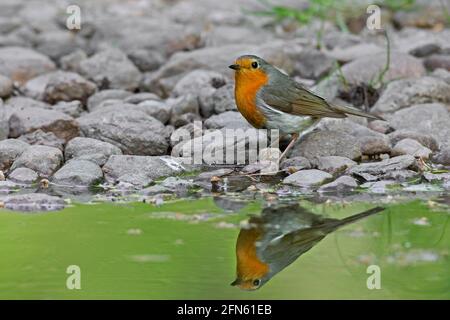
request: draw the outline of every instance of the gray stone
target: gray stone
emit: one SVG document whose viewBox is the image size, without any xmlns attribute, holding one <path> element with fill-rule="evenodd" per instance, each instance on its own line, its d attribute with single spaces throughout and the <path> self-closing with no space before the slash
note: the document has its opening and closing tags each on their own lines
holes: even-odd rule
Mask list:
<svg viewBox="0 0 450 320">
<path fill-rule="evenodd" d="M 396 182 L 391 180 L 380 180 L 382 181 L 371 182 L 367 182 L 361 185 L 360 187 L 365 189 L 369 189 L 367 190 L 372 193 L 383 194 L 387 193 L 389 190 L 388 191 L 389 186 L 392 186 L 396 184 Z"/>
<path fill-rule="evenodd" d="M 4 171 L 8 169 L 12 164 L 16 158 L 20 156 L 28 147 L 29 149 L 29 144 L 19 140 L 15 139 L 9 139 L 0 141 L 0 170 Z"/>
<path fill-rule="evenodd" d="M 437 173 L 425 172 L 423 175 L 423 176 L 427 181 L 432 183 L 435 182 L 441 182 L 450 180 L 450 173 L 448 172 L 441 173 Z"/>
<path fill-rule="evenodd" d="M 199 114 L 199 106 L 197 97 L 193 94 L 188 94 L 186 95 L 180 96 L 176 98 L 170 98 L 165 101 L 170 105 L 172 110 L 172 114 L 177 115 L 185 114 L 188 113 L 192 113 Z"/>
<path fill-rule="evenodd" d="M 81 74 L 95 82 L 100 87 L 115 89 L 123 89 L 133 91 L 139 86 L 141 75 L 139 71 L 136 67 L 127 57 L 124 53 L 116 49 L 111 49 L 102 51 L 85 60 L 81 61 L 79 69 Z"/>
<path fill-rule="evenodd" d="M 420 133 L 405 129 L 401 129 L 393 132 L 389 134 L 389 136 L 393 145 L 397 144 L 400 141 L 404 139 L 412 139 L 417 141 L 424 146 L 434 151 L 438 151 L 439 147 L 438 143 L 434 137 L 427 134 Z"/>
<path fill-rule="evenodd" d="M 146 92 L 142 92 L 140 93 L 133 94 L 123 99 L 124 103 L 139 104 L 142 102 L 150 100 L 153 101 L 161 101 L 161 98 L 156 95 L 157 94 Z"/>
<path fill-rule="evenodd" d="M 392 150 L 391 154 L 394 156 L 401 155 L 409 154 L 415 157 L 419 157 L 423 159 L 428 159 L 430 155 L 432 152 L 431 150 L 425 147 L 415 140 L 411 139 L 403 139 L 396 144 Z"/>
<path fill-rule="evenodd" d="M 9 78 L 22 84 L 23 84 L 30 79 L 42 74 L 55 70 L 55 64 L 47 57 L 40 53 L 28 48 L 18 47 L 4 47 L 0 49 L 0 73 Z"/>
<path fill-rule="evenodd" d="M 322 119 L 318 126 L 323 130 L 339 131 L 348 134 L 352 136 L 351 140 L 346 141 L 356 141 L 360 148 L 361 153 L 369 156 L 378 154 L 389 153 L 391 149 L 391 145 L 389 137 L 385 135 L 370 129 L 365 126 L 355 122 L 356 121 L 363 123 L 367 120 L 359 117 L 355 118 L 339 119 Z"/>
<path fill-rule="evenodd" d="M 79 127 L 77 122 L 71 117 L 61 112 L 53 110 L 44 109 L 37 107 L 24 107 L 20 108 L 15 108 L 12 113 L 9 119 L 10 137 L 18 137 L 24 134 L 40 129 L 45 132 L 53 132 L 57 137 L 67 141 L 79 135 Z"/>
<path fill-rule="evenodd" d="M 34 170 L 27 168 L 18 168 L 9 173 L 8 178 L 9 179 L 17 183 L 26 184 L 30 184 L 35 183 L 38 179 L 38 175 Z"/>
<path fill-rule="evenodd" d="M 52 107 L 50 104 L 30 98 L 21 96 L 15 96 L 17 97 L 12 97 L 7 101 L 7 105 L 11 107 L 11 109 L 18 109 L 28 107 L 37 107 L 43 109 L 51 109 Z"/>
<path fill-rule="evenodd" d="M 198 99 L 195 95 L 191 94 L 186 95 L 175 98 L 170 98 L 166 100 L 166 104 L 170 105 L 171 111 L 171 116 L 170 123 L 176 127 L 180 127 L 189 123 L 190 123 L 189 118 L 195 119 L 197 118 L 201 121 L 199 114 L 199 108 L 200 110 Z"/>
<path fill-rule="evenodd" d="M 333 50 L 326 52 L 326 55 L 336 60 L 343 62 L 349 62 L 361 58 L 378 53 L 380 57 L 384 51 L 385 54 L 385 49 L 375 44 L 371 43 L 357 43 L 357 44 L 343 48 L 341 47 L 334 48 Z"/>
<path fill-rule="evenodd" d="M 405 53 L 423 50 L 424 53 L 437 49 L 430 49 L 432 45 L 436 48 L 444 48 L 448 46 L 448 39 L 450 34 L 447 28 L 439 32 L 434 32 L 429 29 L 423 29 L 424 25 L 419 28 L 405 28 L 397 32 L 391 32 L 391 43 L 393 47 Z M 425 8 L 421 8 L 413 11 L 422 12 L 426 14 Z M 427 3 L 425 7 L 427 7 L 433 3 L 425 0 Z M 428 49 L 424 48 L 428 45 Z"/>
<path fill-rule="evenodd" d="M 361 136 L 360 135 L 358 139 L 361 144 L 361 150 L 362 154 L 371 156 L 373 155 L 389 153 L 391 150 L 391 145 L 389 137 L 381 134 L 373 135 Z"/>
<path fill-rule="evenodd" d="M 425 57 L 435 53 L 437 53 L 442 49 L 437 44 L 431 43 L 429 43 L 412 49 L 409 53 L 414 56 L 417 57 Z"/>
<path fill-rule="evenodd" d="M 132 92 L 124 90 L 114 89 L 106 89 L 108 90 L 103 90 L 98 92 L 88 98 L 87 105 L 88 110 L 92 112 L 93 111 L 104 101 L 109 100 L 123 100 L 133 95 Z"/>
<path fill-rule="evenodd" d="M 361 146 L 359 142 L 355 141 L 354 137 L 346 133 L 337 131 L 321 131 L 317 132 L 313 132 L 302 139 L 294 146 L 289 156 L 292 157 L 302 156 L 308 158 L 311 162 L 316 158 L 323 156 L 340 156 L 355 160 L 361 158 Z"/>
<path fill-rule="evenodd" d="M 201 112 L 204 117 L 208 117 L 212 114 L 214 109 L 213 100 L 213 95 L 217 89 L 225 85 L 228 81 L 225 76 L 217 72 L 205 70 L 196 70 L 188 73 L 178 81 L 173 90 L 172 94 L 176 97 L 190 94 L 198 97 Z"/>
<path fill-rule="evenodd" d="M 227 138 L 226 129 L 216 130 L 211 130 L 207 132 L 202 136 L 185 141 L 174 146 L 171 155 L 177 157 L 185 157 L 187 161 L 196 161 L 210 165 L 229 164 L 227 165 L 238 164 L 248 164 L 256 161 L 258 157 L 258 146 L 264 146 L 268 141 L 265 132 L 250 128 L 241 132 L 243 134 L 235 134 L 232 140 L 229 133 Z M 243 150 L 239 148 L 244 148 L 245 152 L 234 152 L 237 150 Z"/>
<path fill-rule="evenodd" d="M 61 101 L 54 105 L 53 107 L 54 109 L 62 112 L 74 118 L 78 118 L 79 117 L 83 114 L 84 110 L 83 106 L 81 102 L 77 100 L 76 100 L 68 102 L 62 101 Z"/>
<path fill-rule="evenodd" d="M 212 101 L 214 106 L 214 112 L 218 114 L 228 111 L 237 111 L 237 107 L 235 102 L 234 91 L 234 85 L 230 83 L 221 87 L 215 91 L 212 97 Z"/>
<path fill-rule="evenodd" d="M 394 180 L 399 182 L 403 182 L 414 178 L 417 178 L 419 174 L 417 172 L 410 170 L 403 169 L 403 170 L 388 171 L 388 172 L 380 176 L 381 179 L 390 180 Z"/>
<path fill-rule="evenodd" d="M 65 149 L 65 157 L 66 161 L 73 159 L 82 160 L 88 160 L 93 162 L 101 166 L 105 164 L 111 155 L 121 155 L 122 151 L 116 146 L 112 144 L 98 140 L 89 138 L 77 137 L 69 141 Z"/>
<path fill-rule="evenodd" d="M 222 177 L 230 174 L 234 172 L 234 170 L 230 168 L 222 168 L 216 170 L 208 171 L 200 173 L 195 179 L 195 181 L 205 180 L 209 181 L 214 177 Z"/>
<path fill-rule="evenodd" d="M 435 138 L 441 147 L 450 145 L 450 114 L 444 105 L 440 104 L 421 104 L 397 111 L 389 120 L 391 126 L 397 130 L 405 129 L 424 134 L 430 135 Z"/>
<path fill-rule="evenodd" d="M 35 99 L 43 100 L 49 103 L 53 104 L 59 101 L 66 101 L 79 100 L 85 103 L 88 97 L 96 91 L 96 85 L 92 82 L 73 72 L 59 71 L 54 72 L 39 76 L 28 81 L 24 88 L 26 94 Z"/>
<path fill-rule="evenodd" d="M 53 147 L 60 149 L 62 152 L 64 149 L 65 140 L 59 138 L 52 132 L 45 132 L 40 129 L 34 131 L 20 136 L 18 139 L 27 143 L 31 145 L 41 145 Z"/>
<path fill-rule="evenodd" d="M 229 44 L 243 43 L 252 44 L 260 44 L 274 39 L 271 33 L 267 32 L 261 28 L 249 27 L 243 28 L 239 26 L 218 25 L 208 31 L 205 36 L 205 46 L 210 47 L 217 46 L 221 46 Z"/>
<path fill-rule="evenodd" d="M 328 73 L 332 69 L 334 64 L 334 60 L 324 53 L 317 50 L 303 50 L 299 55 L 296 63 L 294 67 L 294 72 L 300 76 L 304 78 L 313 79 L 318 79 L 322 77 Z"/>
<path fill-rule="evenodd" d="M 0 74 L 0 98 L 4 98 L 9 97 L 12 93 L 13 87 L 13 83 L 9 78 L 4 76 Z"/>
<path fill-rule="evenodd" d="M 201 126 L 197 126 L 196 123 L 190 123 L 188 124 L 183 126 L 173 131 L 170 138 L 170 143 L 172 147 L 179 143 L 182 143 L 187 141 L 195 137 L 199 137 L 202 136 L 202 128 Z"/>
<path fill-rule="evenodd" d="M 430 72 L 430 76 L 438 78 L 445 81 L 448 84 L 450 84 L 450 71 L 440 68 L 435 70 L 431 73 Z"/>
<path fill-rule="evenodd" d="M 64 200 L 58 197 L 40 193 L 32 193 L 30 194 L 24 194 L 10 195 L 2 199 L 5 208 L 10 210 L 17 211 L 35 212 L 36 211 L 53 211 L 62 210 L 65 206 Z"/>
<path fill-rule="evenodd" d="M 293 71 L 293 62 L 289 55 L 293 50 L 295 44 L 282 40 L 264 44 L 260 46 L 238 45 L 235 44 L 216 47 L 203 48 L 188 52 L 180 52 L 174 55 L 150 78 L 144 80 L 143 87 L 161 95 L 170 93 L 173 89 L 173 85 L 188 72 L 194 70 L 209 70 L 219 72 L 224 72 L 226 66 L 232 63 L 234 58 L 244 54 L 252 53 L 265 58 L 265 60 L 289 73 Z M 231 76 L 231 69 L 227 73 Z"/>
<path fill-rule="evenodd" d="M 11 170 L 23 167 L 31 169 L 35 171 L 42 177 L 49 177 L 55 172 L 59 169 L 63 162 L 63 154 L 59 149 L 47 146 L 35 145 L 28 148 L 15 160 L 11 168 Z"/>
<path fill-rule="evenodd" d="M 434 155 L 433 154 L 432 161 L 435 163 L 444 164 L 442 165 L 450 166 L 450 146 L 448 146 L 446 147 L 441 149 L 440 152 Z M 1 141 L 0 143 L 1 145 Z"/>
<path fill-rule="evenodd" d="M 318 190 L 320 192 L 336 191 L 340 192 L 345 191 L 350 191 L 357 187 L 358 187 L 358 185 L 357 181 L 353 178 L 349 176 L 342 176 L 331 182 L 329 183 L 321 186 Z"/>
<path fill-rule="evenodd" d="M 40 33 L 37 37 L 36 41 L 38 44 L 36 50 L 56 61 L 62 57 L 74 51 L 79 48 L 86 48 L 86 42 L 83 38 L 79 36 L 75 36 L 72 32 L 68 32 L 67 30 L 50 30 Z"/>
<path fill-rule="evenodd" d="M 100 181 L 103 177 L 103 173 L 100 167 L 96 163 L 86 160 L 76 159 L 69 161 L 62 167 L 53 175 L 52 182 L 58 185 L 71 186 L 78 186 L 85 187 L 90 186 Z"/>
<path fill-rule="evenodd" d="M 161 187 L 162 187 L 169 191 L 173 193 L 180 194 L 187 194 L 189 190 L 190 189 L 194 188 L 196 186 L 192 181 L 184 179 L 182 179 L 178 177 L 169 177 L 167 178 L 161 182 Z"/>
<path fill-rule="evenodd" d="M 445 69 L 450 71 L 450 55 L 447 55 L 435 54 L 429 57 L 428 57 L 424 60 L 424 64 L 426 68 L 432 71 L 433 71 L 440 68 Z"/>
<path fill-rule="evenodd" d="M 173 191 L 161 185 L 155 185 L 148 187 L 141 190 L 140 193 L 141 193 L 145 196 L 152 196 L 162 194 L 170 194 L 174 193 Z"/>
<path fill-rule="evenodd" d="M 369 121 L 368 127 L 372 130 L 383 134 L 387 134 L 392 131 L 392 128 L 390 126 L 388 121 L 379 120 L 375 120 L 370 122 Z"/>
<path fill-rule="evenodd" d="M 317 168 L 320 170 L 333 174 L 343 171 L 357 164 L 356 162 L 347 158 L 338 156 L 326 156 L 324 157 L 319 157 L 317 160 Z"/>
<path fill-rule="evenodd" d="M 23 185 L 16 183 L 10 180 L 4 180 L 6 181 L 0 180 L 0 194 L 9 194 L 18 192 L 22 187 L 23 189 Z"/>
<path fill-rule="evenodd" d="M 378 53 L 369 55 L 364 56 L 344 65 L 342 68 L 342 73 L 348 83 L 352 84 L 369 83 L 377 78 L 385 67 L 386 63 L 386 56 Z M 425 68 L 420 60 L 407 54 L 396 52 L 391 52 L 391 56 L 390 67 L 384 76 L 383 81 L 386 82 L 401 78 L 417 78 L 423 76 L 425 73 Z"/>
<path fill-rule="evenodd" d="M 136 156 L 112 155 L 103 167 L 103 171 L 107 182 L 115 184 L 121 182 L 130 183 L 139 188 L 147 186 L 156 179 L 183 173 L 192 169 L 190 167 L 181 163 L 181 159 L 167 156 Z"/>
<path fill-rule="evenodd" d="M 5 139 L 8 137 L 9 133 L 9 123 L 8 118 L 9 120 L 9 115 L 7 109 L 3 104 L 3 102 L 1 98 L 0 99 L 0 141 Z"/>
<path fill-rule="evenodd" d="M 443 188 L 446 190 L 450 190 L 450 180 L 448 180 L 443 183 Z"/>
<path fill-rule="evenodd" d="M 165 57 L 159 52 L 151 50 L 139 49 L 133 49 L 128 53 L 128 57 L 141 72 L 145 72 L 157 70 L 165 61 Z"/>
<path fill-rule="evenodd" d="M 440 79 L 433 77 L 428 76 L 417 79 L 403 79 L 390 82 L 381 96 L 371 110 L 376 113 L 380 112 L 384 113 L 389 112 L 394 112 L 400 109 L 408 107 L 414 104 L 418 104 L 434 102 L 439 102 L 450 103 L 450 85 Z"/>
<path fill-rule="evenodd" d="M 203 124 L 209 129 L 220 129 L 224 128 L 229 129 L 247 129 L 252 127 L 239 112 L 233 111 L 228 111 L 209 117 Z"/>
<path fill-rule="evenodd" d="M 391 171 L 407 169 L 415 165 L 415 158 L 410 155 L 403 155 L 380 161 L 381 162 L 362 163 L 358 165 L 352 167 L 347 170 L 348 174 L 355 175 L 365 177 L 365 176 L 361 174 L 367 174 L 375 176 L 385 174 Z"/>
<path fill-rule="evenodd" d="M 172 125 L 176 128 L 195 122 L 201 122 L 202 120 L 201 116 L 199 114 L 193 113 L 184 113 L 186 114 L 176 115 L 172 115 L 170 122 L 170 125 Z"/>
<path fill-rule="evenodd" d="M 152 100 L 148 100 L 140 103 L 137 105 L 140 107 L 149 115 L 160 121 L 164 124 L 166 124 L 169 120 L 171 116 L 171 110 L 170 105 L 166 103 L 161 101 Z"/>
<path fill-rule="evenodd" d="M 127 109 L 108 108 L 104 108 L 98 111 L 93 112 L 79 118 L 78 119 L 81 131 L 85 137 L 91 138 L 111 143 L 120 148 L 124 154 L 141 155 L 161 155 L 166 154 L 169 144 L 169 136 L 163 124 L 158 120 L 137 109 L 131 112 Z"/>
<path fill-rule="evenodd" d="M 332 179 L 332 175 L 326 172 L 314 169 L 310 169 L 308 170 L 302 170 L 295 173 L 287 177 L 283 180 L 283 184 L 291 185 L 295 186 L 304 187 L 311 187 L 320 185 L 326 182 L 331 179 Z"/>
<path fill-rule="evenodd" d="M 282 170 L 286 170 L 289 172 L 294 172 L 305 169 L 311 169 L 312 167 L 310 162 L 307 158 L 298 156 L 300 157 L 294 157 L 287 159 L 286 159 L 282 162 L 280 167 Z"/>
<path fill-rule="evenodd" d="M 68 71 L 72 71 L 76 72 L 79 68 L 80 64 L 83 60 L 87 59 L 87 55 L 86 52 L 80 49 L 76 49 L 70 53 L 60 58 L 59 63 L 61 67 L 61 69 Z"/>
</svg>

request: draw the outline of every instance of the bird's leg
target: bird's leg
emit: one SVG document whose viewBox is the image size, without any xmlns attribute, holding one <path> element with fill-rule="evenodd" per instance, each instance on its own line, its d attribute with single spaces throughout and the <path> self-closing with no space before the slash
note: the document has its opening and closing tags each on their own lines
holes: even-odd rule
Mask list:
<svg viewBox="0 0 450 320">
<path fill-rule="evenodd" d="M 283 139 L 283 135 L 280 135 L 282 136 L 279 136 L 270 144 L 270 148 L 276 147 L 274 146 L 277 145 L 277 148 L 281 139 L 282 137 Z"/>
<path fill-rule="evenodd" d="M 298 139 L 299 138 L 299 134 L 298 133 L 294 133 L 293 135 L 292 133 L 292 138 L 290 142 L 286 148 L 281 155 L 279 159 L 279 162 L 281 162 L 281 161 L 287 153 L 292 147 Z"/>
</svg>

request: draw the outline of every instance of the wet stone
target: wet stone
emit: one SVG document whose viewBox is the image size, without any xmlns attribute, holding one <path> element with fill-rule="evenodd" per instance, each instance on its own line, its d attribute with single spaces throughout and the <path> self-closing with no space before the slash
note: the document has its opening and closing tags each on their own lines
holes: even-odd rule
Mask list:
<svg viewBox="0 0 450 320">
<path fill-rule="evenodd" d="M 18 183 L 29 184 L 35 183 L 38 179 L 38 175 L 35 171 L 28 168 L 18 168 L 14 170 L 8 175 L 8 179 L 9 179 L 14 182 Z"/>
<path fill-rule="evenodd" d="M 58 185 L 70 186 L 79 187 L 85 187 L 93 185 L 99 182 L 103 177 L 103 173 L 100 167 L 96 163 L 86 160 L 75 160 L 77 159 L 69 161 L 55 173 L 52 179 L 52 182 Z"/>
<path fill-rule="evenodd" d="M 17 211 L 33 212 L 40 211 L 51 211 L 62 210 L 65 206 L 64 200 L 58 197 L 52 196 L 46 194 L 38 193 L 32 193 L 28 194 L 10 195 L 6 197 L 2 200 L 5 208 L 10 210 Z"/>
<path fill-rule="evenodd" d="M 287 159 L 284 160 L 281 164 L 280 169 L 285 170 L 292 173 L 300 170 L 307 169 L 311 169 L 312 167 L 311 163 L 308 159 L 304 157 L 298 156 L 299 157 L 294 157 Z"/>
<path fill-rule="evenodd" d="M 424 159 L 428 159 L 430 155 L 432 152 L 431 150 L 425 147 L 415 140 L 411 139 L 403 139 L 396 144 L 392 150 L 392 154 L 393 156 L 409 154 L 410 155 Z"/>
<path fill-rule="evenodd" d="M 415 158 L 410 155 L 403 155 L 380 161 L 381 162 L 364 163 L 351 167 L 347 172 L 353 175 L 359 175 L 365 177 L 361 174 L 367 174 L 373 176 L 384 174 L 391 171 L 398 170 L 406 169 L 415 165 Z"/>
<path fill-rule="evenodd" d="M 357 164 L 357 163 L 352 160 L 349 159 L 344 157 L 334 156 L 328 156 L 326 157 L 322 157 L 318 158 L 317 163 L 317 168 L 320 170 L 333 174 L 344 171 L 349 168 Z"/>
<path fill-rule="evenodd" d="M 0 141 L 0 170 L 7 170 L 11 166 L 15 159 L 21 155 L 28 147 L 29 149 L 29 144 L 17 139 L 8 139 Z"/>
<path fill-rule="evenodd" d="M 302 170 L 295 173 L 287 177 L 283 180 L 283 184 L 285 184 L 302 187 L 311 187 L 320 185 L 332 179 L 332 175 L 326 172 L 314 169 L 307 170 Z"/>
<path fill-rule="evenodd" d="M 318 190 L 319 192 L 336 191 L 350 191 L 359 186 L 358 185 L 357 180 L 349 176 L 342 176 L 331 182 L 329 183 L 321 186 Z"/>
</svg>

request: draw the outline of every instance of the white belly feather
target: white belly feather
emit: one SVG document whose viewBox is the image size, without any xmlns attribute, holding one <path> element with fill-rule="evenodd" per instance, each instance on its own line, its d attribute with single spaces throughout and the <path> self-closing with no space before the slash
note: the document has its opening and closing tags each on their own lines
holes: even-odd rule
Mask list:
<svg viewBox="0 0 450 320">
<path fill-rule="evenodd" d="M 275 109 L 260 100 L 258 105 L 266 117 L 266 123 L 265 127 L 268 129 L 279 129 L 281 133 L 285 134 L 298 133 L 302 133 L 302 132 L 312 128 L 318 121 L 310 116 L 298 116 L 289 114 Z"/>
</svg>

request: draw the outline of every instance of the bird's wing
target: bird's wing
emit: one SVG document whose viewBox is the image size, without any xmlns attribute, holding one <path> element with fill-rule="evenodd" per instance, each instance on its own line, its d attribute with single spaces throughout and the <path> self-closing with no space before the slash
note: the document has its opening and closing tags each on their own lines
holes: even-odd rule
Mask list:
<svg viewBox="0 0 450 320">
<path fill-rule="evenodd" d="M 345 118 L 349 114 L 373 119 L 384 120 L 382 117 L 365 112 L 351 107 L 334 105 L 329 103 L 323 98 L 317 95 L 300 84 L 290 79 L 288 79 L 274 85 L 269 85 L 265 86 L 261 89 L 260 96 L 268 106 L 279 111 L 299 116 L 310 116 L 320 118 L 324 117 L 339 118 Z"/>
<path fill-rule="evenodd" d="M 317 95 L 305 88 L 300 84 L 294 81 L 290 81 L 284 84 L 283 83 L 264 86 L 261 90 L 260 95 L 266 104 L 275 109 L 293 115 L 318 117 L 346 118 L 345 112 L 336 109 L 328 103 L 327 103 L 325 99 Z"/>
</svg>

